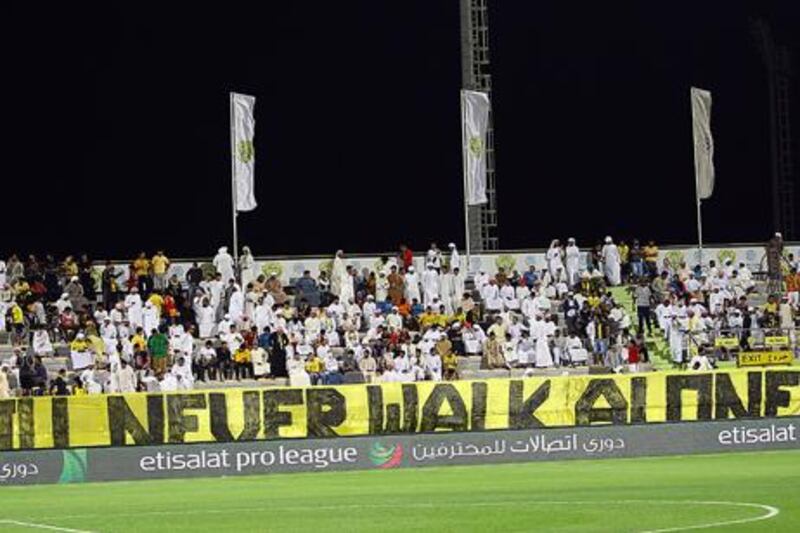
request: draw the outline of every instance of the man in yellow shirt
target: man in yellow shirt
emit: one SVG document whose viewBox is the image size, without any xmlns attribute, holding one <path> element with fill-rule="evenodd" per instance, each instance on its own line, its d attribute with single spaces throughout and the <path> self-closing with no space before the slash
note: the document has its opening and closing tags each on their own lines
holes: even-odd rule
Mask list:
<svg viewBox="0 0 800 533">
<path fill-rule="evenodd" d="M 426 331 L 428 329 L 434 325 L 437 324 L 439 319 L 437 315 L 433 313 L 431 308 L 427 307 L 423 313 L 419 317 L 418 321 L 422 332 Z"/>
<path fill-rule="evenodd" d="M 621 270 L 623 280 L 627 281 L 630 273 L 629 270 L 629 255 L 630 247 L 624 241 L 620 241 L 619 245 L 617 246 L 620 258 Z"/>
<path fill-rule="evenodd" d="M 147 340 L 142 327 L 137 327 L 135 332 L 131 339 L 131 343 L 134 350 L 145 350 L 147 345 Z"/>
<path fill-rule="evenodd" d="M 10 312 L 13 331 L 12 344 L 16 346 L 21 345 L 25 339 L 25 321 L 24 312 L 21 306 L 16 301 L 12 301 Z"/>
<path fill-rule="evenodd" d="M 321 375 L 324 369 L 324 362 L 318 357 L 316 353 L 311 354 L 305 365 L 305 369 L 309 376 L 312 385 L 316 385 L 321 383 Z"/>
<path fill-rule="evenodd" d="M 132 266 L 137 279 L 139 291 L 144 299 L 149 294 L 152 289 L 152 280 L 150 274 L 151 265 L 149 260 L 147 258 L 145 252 L 142 251 L 134 261 Z"/>
<path fill-rule="evenodd" d="M 252 364 L 252 355 L 248 345 L 243 345 L 234 353 L 235 371 L 235 375 L 238 382 L 243 376 L 245 379 L 253 377 Z"/>
<path fill-rule="evenodd" d="M 166 287 L 167 274 L 170 264 L 169 259 L 165 256 L 163 251 L 159 250 L 153 257 L 151 261 L 153 276 L 153 283 L 154 289 L 163 291 Z"/>
<path fill-rule="evenodd" d="M 154 291 L 146 300 L 151 303 L 159 312 L 159 317 L 163 312 L 164 300 L 160 293 Z"/>
</svg>

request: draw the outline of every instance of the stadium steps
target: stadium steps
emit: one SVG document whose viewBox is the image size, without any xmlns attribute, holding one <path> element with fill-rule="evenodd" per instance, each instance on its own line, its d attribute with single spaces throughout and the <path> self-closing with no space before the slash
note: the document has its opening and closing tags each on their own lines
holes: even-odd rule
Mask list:
<svg viewBox="0 0 800 533">
<path fill-rule="evenodd" d="M 668 343 L 660 334 L 660 330 L 656 329 L 656 335 L 645 335 L 645 341 L 650 357 L 650 364 L 653 369 L 658 370 L 668 370 L 672 368 Z M 636 313 L 633 296 L 628 286 L 620 286 L 609 288 L 615 301 L 621 305 L 631 315 L 631 321 L 634 329 L 638 329 Z"/>
<path fill-rule="evenodd" d="M 284 387 L 288 385 L 288 378 L 273 378 L 269 379 L 244 379 L 240 381 L 235 380 L 228 380 L 224 382 L 216 381 L 196 381 L 194 385 L 194 389 L 199 390 L 213 390 L 224 389 L 247 388 L 259 388 Z"/>
</svg>

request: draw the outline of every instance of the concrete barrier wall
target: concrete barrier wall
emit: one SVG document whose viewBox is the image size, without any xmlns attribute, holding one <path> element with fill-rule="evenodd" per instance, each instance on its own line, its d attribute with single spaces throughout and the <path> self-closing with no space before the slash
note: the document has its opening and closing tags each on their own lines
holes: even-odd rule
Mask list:
<svg viewBox="0 0 800 533">
<path fill-rule="evenodd" d="M 473 273 L 483 270 L 492 276 L 501 265 L 508 271 L 516 270 L 523 272 L 532 265 L 539 269 L 546 267 L 545 250 L 517 250 L 504 252 L 472 254 L 469 271 Z M 319 274 L 320 270 L 329 267 L 334 255 L 324 256 L 282 257 L 256 257 L 257 271 L 274 272 L 286 286 L 294 278 L 300 277 L 305 270 L 309 270 L 315 279 Z M 742 261 L 753 271 L 761 270 L 765 252 L 764 245 L 741 244 L 711 245 L 703 249 L 703 264 L 714 258 L 719 264 L 729 257 L 737 265 Z M 684 247 L 667 247 L 660 250 L 659 264 L 667 258 L 674 263 L 685 260 L 691 267 L 700 262 L 700 253 L 697 247 L 686 246 Z M 346 256 L 346 262 L 360 270 L 364 268 L 375 269 L 380 262 L 380 255 L 366 255 Z M 182 281 L 193 260 L 175 259 L 170 268 L 169 275 L 176 274 Z M 786 251 L 800 258 L 800 243 L 787 243 Z M 425 251 L 418 251 L 415 255 L 415 265 L 418 271 L 423 268 Z M 197 258 L 198 263 L 210 263 L 212 258 Z M 581 262 L 585 265 L 585 249 Z M 127 272 L 122 280 L 127 277 Z"/>
</svg>

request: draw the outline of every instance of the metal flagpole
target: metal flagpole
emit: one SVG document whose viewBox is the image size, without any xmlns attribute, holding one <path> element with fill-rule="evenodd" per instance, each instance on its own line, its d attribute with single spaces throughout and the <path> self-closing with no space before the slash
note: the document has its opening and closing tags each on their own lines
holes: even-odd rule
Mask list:
<svg viewBox="0 0 800 533">
<path fill-rule="evenodd" d="M 235 160 L 236 156 L 235 133 L 234 92 L 229 93 L 230 101 L 230 127 L 231 149 L 231 175 L 232 197 L 232 217 L 233 239 L 233 248 L 234 264 L 238 266 L 238 237 L 237 218 L 238 214 L 237 209 L 237 191 L 235 175 Z"/>
<path fill-rule="evenodd" d="M 695 167 L 696 196 L 697 220 L 698 244 L 699 258 L 699 262 L 702 268 L 703 262 L 703 241 L 702 220 L 701 203 L 702 201 L 699 194 L 699 185 L 697 173 L 697 167 Z"/>
<path fill-rule="evenodd" d="M 467 172 L 467 155 L 465 147 L 466 139 L 466 123 L 464 99 L 465 99 L 465 91 L 461 89 L 460 96 L 461 118 L 462 146 L 462 166 L 463 178 L 464 200 L 464 211 L 466 258 L 466 268 L 464 274 L 468 276 L 471 263 L 470 257 L 471 253 L 471 249 L 469 223 L 468 187 Z"/>
</svg>

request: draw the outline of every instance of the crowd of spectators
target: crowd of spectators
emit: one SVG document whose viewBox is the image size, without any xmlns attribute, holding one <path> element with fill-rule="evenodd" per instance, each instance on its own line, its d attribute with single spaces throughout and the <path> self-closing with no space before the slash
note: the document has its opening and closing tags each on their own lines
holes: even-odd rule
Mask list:
<svg viewBox="0 0 800 533">
<path fill-rule="evenodd" d="M 649 358 L 647 336 L 664 337 L 676 366 L 700 369 L 714 365 L 704 349 L 714 335 L 731 334 L 745 344 L 756 329 L 792 327 L 800 283 L 795 264 L 786 277 L 788 293 L 782 302 L 772 295 L 764 307 L 749 307 L 747 296 L 754 286 L 753 275 L 745 265 L 708 263 L 689 269 L 686 264 L 659 263 L 656 244 L 615 243 L 609 238 L 584 254 L 570 238 L 564 246 L 556 239 L 547 250 L 545 268 L 472 273 L 468 281 L 464 261 L 452 243 L 442 252 L 434 242 L 424 256 L 422 272 L 416 272 L 413 252 L 406 245 L 371 269 L 355 269 L 341 250 L 315 280 L 308 271 L 285 288 L 277 276 L 258 272 L 251 252 L 245 248 L 237 264 L 223 246 L 208 267 L 194 263 L 181 279 L 170 273 L 170 259 L 160 250 L 150 257 L 142 251 L 125 269 L 109 261 L 98 269 L 87 256 L 20 260 L 16 255 L 0 265 L 0 326 L 8 331 L 15 351 L 0 367 L 0 398 L 13 394 L 74 394 L 191 389 L 201 382 L 284 377 L 294 386 L 326 384 L 460 379 L 460 357 L 479 355 L 482 369 L 542 369 L 594 364 L 616 371 L 637 371 Z M 50 375 L 42 359 L 52 356 L 59 343 L 67 343 L 73 369 Z M 608 287 L 627 283 L 635 307 L 623 308 Z"/>
</svg>

